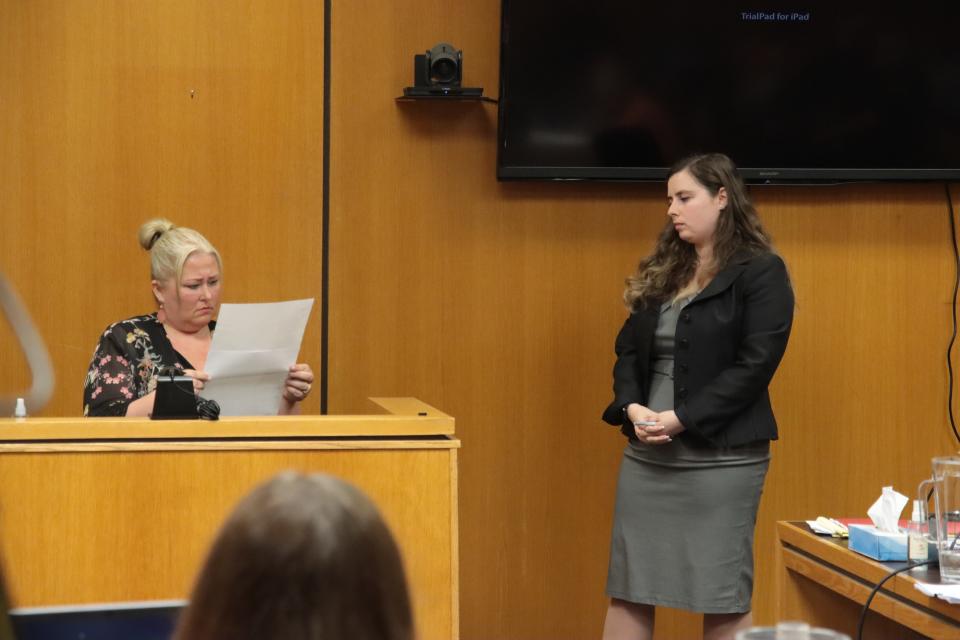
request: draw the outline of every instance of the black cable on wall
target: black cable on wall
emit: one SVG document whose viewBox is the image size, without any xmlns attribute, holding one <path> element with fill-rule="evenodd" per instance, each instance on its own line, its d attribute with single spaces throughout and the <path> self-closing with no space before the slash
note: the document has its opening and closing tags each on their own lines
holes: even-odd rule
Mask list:
<svg viewBox="0 0 960 640">
<path fill-rule="evenodd" d="M 960 288 L 960 252 L 958 248 L 954 208 L 949 183 L 945 183 L 944 186 L 947 200 L 950 232 L 954 259 L 955 275 L 951 309 L 952 315 L 952 331 L 946 355 L 948 374 L 948 418 L 955 437 L 960 443 L 960 433 L 957 428 L 953 410 L 954 376 L 952 361 L 952 353 L 957 335 L 957 314 L 958 292 Z"/>
</svg>

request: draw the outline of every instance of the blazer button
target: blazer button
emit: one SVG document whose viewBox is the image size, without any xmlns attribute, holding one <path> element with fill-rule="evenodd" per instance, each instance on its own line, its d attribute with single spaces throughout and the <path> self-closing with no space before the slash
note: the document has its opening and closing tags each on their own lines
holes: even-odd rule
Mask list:
<svg viewBox="0 0 960 640">
<path fill-rule="evenodd" d="M 679 363 L 678 368 L 679 372 L 683 373 L 687 373 L 689 369 L 688 365 L 685 363 Z"/>
<path fill-rule="evenodd" d="M 686 397 L 687 393 L 687 389 L 685 387 L 681 387 L 677 392 L 677 396 L 682 399 Z"/>
<path fill-rule="evenodd" d="M 692 318 L 691 314 L 688 312 L 684 312 L 681 316 L 681 318 L 684 322 L 689 323 L 691 322 Z"/>
<path fill-rule="evenodd" d="M 689 346 L 689 340 L 686 338 L 681 338 L 679 342 L 679 346 L 683 349 L 687 349 Z"/>
</svg>

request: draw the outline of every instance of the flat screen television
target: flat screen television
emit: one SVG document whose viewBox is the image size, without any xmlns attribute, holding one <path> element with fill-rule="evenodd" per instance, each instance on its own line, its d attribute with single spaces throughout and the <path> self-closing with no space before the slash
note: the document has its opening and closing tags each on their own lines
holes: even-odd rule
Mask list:
<svg viewBox="0 0 960 640">
<path fill-rule="evenodd" d="M 721 151 L 731 156 L 749 181 L 947 180 L 960 178 L 960 4 L 923 1 L 897 4 L 812 1 L 786 2 L 579 0 L 502 0 L 497 176 L 501 179 L 663 179 L 667 167 L 692 152 Z"/>
</svg>

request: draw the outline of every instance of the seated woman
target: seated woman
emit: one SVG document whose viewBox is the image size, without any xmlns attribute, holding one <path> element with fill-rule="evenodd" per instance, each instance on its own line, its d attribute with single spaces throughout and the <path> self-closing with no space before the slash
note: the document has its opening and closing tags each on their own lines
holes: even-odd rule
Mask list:
<svg viewBox="0 0 960 640">
<path fill-rule="evenodd" d="M 195 230 L 177 226 L 165 219 L 153 219 L 139 229 L 139 244 L 151 254 L 152 291 L 159 309 L 152 314 L 133 317 L 110 325 L 102 334 L 87 373 L 84 391 L 84 416 L 149 416 L 153 408 L 157 376 L 162 369 L 172 367 L 193 378 L 195 391 L 199 392 L 209 377 L 204 371 L 220 302 L 222 262 L 219 253 L 205 237 Z M 290 367 L 284 385 L 279 413 L 286 414 L 299 412 L 299 404 L 310 392 L 314 376 L 308 364 L 295 364 Z"/>
<path fill-rule="evenodd" d="M 261 485 L 242 500 L 223 525 L 198 576 L 187 608 L 182 614 L 173 640 L 413 640 L 413 625 L 408 588 L 400 553 L 390 532 L 373 503 L 358 488 L 331 476 L 286 472 Z"/>
</svg>

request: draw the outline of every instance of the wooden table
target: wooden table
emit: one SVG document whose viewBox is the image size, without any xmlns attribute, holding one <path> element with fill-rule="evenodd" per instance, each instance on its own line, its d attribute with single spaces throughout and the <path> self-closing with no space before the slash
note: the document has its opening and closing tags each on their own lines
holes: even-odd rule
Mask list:
<svg viewBox="0 0 960 640">
<path fill-rule="evenodd" d="M 357 485 L 374 499 L 392 530 L 404 556 L 419 638 L 457 638 L 459 625 L 457 466 L 458 441 L 454 436 L 454 418 L 414 399 L 374 399 L 387 412 L 375 415 L 226 418 L 216 421 L 155 421 L 133 418 L 54 418 L 0 419 L 0 554 L 12 606 L 186 598 L 211 540 L 228 512 L 253 487 L 283 469 L 331 473 Z"/>
<path fill-rule="evenodd" d="M 892 571 L 907 566 L 902 562 L 878 562 L 848 549 L 846 541 L 815 535 L 804 522 L 781 522 L 777 526 L 780 548 L 780 568 L 777 579 L 779 620 L 803 620 L 814 626 L 822 626 L 846 633 L 854 639 L 861 608 L 874 586 Z M 913 586 L 917 582 L 939 582 L 938 570 L 920 569 L 899 574 L 887 581 L 872 601 L 863 638 L 960 638 L 960 605 L 952 605 L 940 599 L 925 596 Z"/>
</svg>

